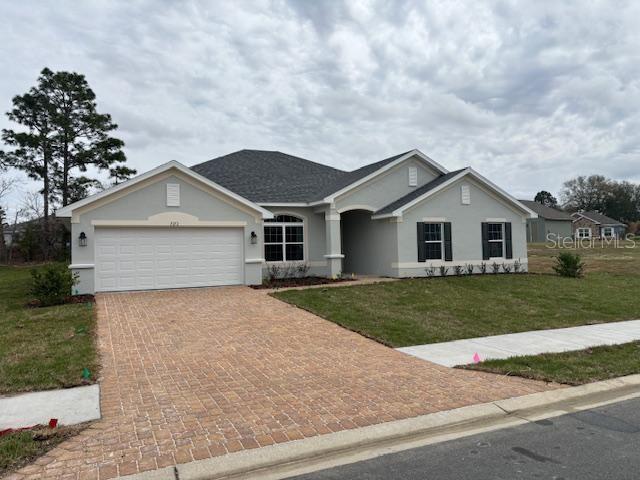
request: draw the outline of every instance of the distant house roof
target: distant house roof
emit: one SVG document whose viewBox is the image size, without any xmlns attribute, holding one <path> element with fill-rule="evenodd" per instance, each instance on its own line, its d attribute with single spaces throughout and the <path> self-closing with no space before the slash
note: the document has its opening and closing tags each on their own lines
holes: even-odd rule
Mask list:
<svg viewBox="0 0 640 480">
<path fill-rule="evenodd" d="M 558 209 L 546 206 L 534 201 L 528 200 L 518 200 L 523 204 L 538 214 L 538 216 L 546 219 L 553 220 L 560 220 L 573 221 L 574 218 L 568 213 L 565 212 Z"/>
<path fill-rule="evenodd" d="M 577 212 L 571 215 L 575 221 L 579 217 L 583 217 L 597 224 L 609 226 L 627 226 L 624 223 L 612 218 L 598 212 L 592 211 L 585 212 Z"/>
</svg>

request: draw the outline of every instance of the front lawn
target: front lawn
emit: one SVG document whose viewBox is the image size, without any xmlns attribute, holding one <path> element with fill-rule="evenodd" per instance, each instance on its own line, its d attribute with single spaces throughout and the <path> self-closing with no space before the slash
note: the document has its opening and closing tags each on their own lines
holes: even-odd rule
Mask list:
<svg viewBox="0 0 640 480">
<path fill-rule="evenodd" d="M 563 278 L 555 275 L 523 274 L 481 275 L 425 279 L 415 279 L 369 285 L 285 291 L 274 293 L 275 297 L 310 311 L 338 324 L 391 346 L 398 347 L 533 330 L 556 328 L 640 318 L 640 305 L 637 300 L 640 289 L 640 275 L 610 273 L 591 271 L 582 279 Z"/>
<path fill-rule="evenodd" d="M 25 305 L 30 300 L 28 292 L 31 269 L 19 267 L 0 267 L 0 394 L 76 386 L 83 382 L 82 374 L 84 368 L 88 368 L 94 380 L 97 371 L 97 362 L 94 338 L 95 321 L 93 303 L 73 304 L 42 308 L 29 308 Z"/>
<path fill-rule="evenodd" d="M 532 379 L 577 385 L 640 373 L 640 341 L 620 345 L 595 347 L 583 350 L 559 353 L 514 357 L 502 360 L 489 360 L 476 364 L 463 367 L 471 369 L 506 375 L 513 375 Z"/>
</svg>

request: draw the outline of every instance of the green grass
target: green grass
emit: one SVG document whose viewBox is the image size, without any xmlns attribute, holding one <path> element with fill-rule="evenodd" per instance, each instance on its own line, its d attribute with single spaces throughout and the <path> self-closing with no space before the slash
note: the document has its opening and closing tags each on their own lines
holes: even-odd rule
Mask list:
<svg viewBox="0 0 640 480">
<path fill-rule="evenodd" d="M 75 427 L 64 427 L 53 429 L 45 428 L 30 430 L 16 432 L 0 436 L 0 477 L 29 463 L 66 439 L 78 433 L 83 427 Z"/>
<path fill-rule="evenodd" d="M 95 377 L 97 366 L 97 359 L 94 338 L 95 321 L 93 305 L 89 303 L 85 304 L 72 304 L 42 308 L 27 308 L 30 269 L 18 267 L 0 267 L 0 394 L 26 391 L 50 389 L 74 386 L 82 383 L 82 371 L 86 366 Z"/>
<path fill-rule="evenodd" d="M 542 329 L 557 328 L 620 320 L 640 318 L 640 305 L 637 300 L 640 283 L 640 275 L 604 273 L 598 271 L 589 273 L 582 279 L 563 278 L 555 275 L 514 274 L 510 275 L 488 275 L 406 280 L 370 285 L 283 291 L 272 294 L 277 298 L 296 305 L 345 327 L 394 347 L 449 341 L 458 339 Z"/>
<path fill-rule="evenodd" d="M 623 376 L 640 373 L 640 341 L 620 345 L 596 347 L 584 350 L 559 353 L 517 357 L 501 360 L 488 360 L 481 363 L 462 367 L 471 369 L 506 375 L 513 375 L 532 379 L 557 382 L 572 385 L 578 385 Z"/>
</svg>

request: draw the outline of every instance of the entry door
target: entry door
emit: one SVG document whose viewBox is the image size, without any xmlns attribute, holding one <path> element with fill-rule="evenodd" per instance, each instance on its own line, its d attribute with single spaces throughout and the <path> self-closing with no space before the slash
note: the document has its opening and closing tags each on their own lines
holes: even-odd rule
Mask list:
<svg viewBox="0 0 640 480">
<path fill-rule="evenodd" d="M 95 228 L 95 291 L 116 291 L 196 287 L 242 284 L 244 275 L 243 268 L 243 230 L 238 228 Z"/>
</svg>

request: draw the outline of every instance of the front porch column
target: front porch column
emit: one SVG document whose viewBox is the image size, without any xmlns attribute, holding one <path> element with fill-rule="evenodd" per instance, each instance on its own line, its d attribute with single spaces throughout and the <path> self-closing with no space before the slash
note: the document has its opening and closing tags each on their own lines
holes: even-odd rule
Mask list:
<svg viewBox="0 0 640 480">
<path fill-rule="evenodd" d="M 328 275 L 331 277 L 339 276 L 342 272 L 342 260 L 344 256 L 341 251 L 340 215 L 333 206 L 325 211 L 325 225 L 326 253 L 324 256 L 326 258 L 328 267 Z"/>
</svg>

